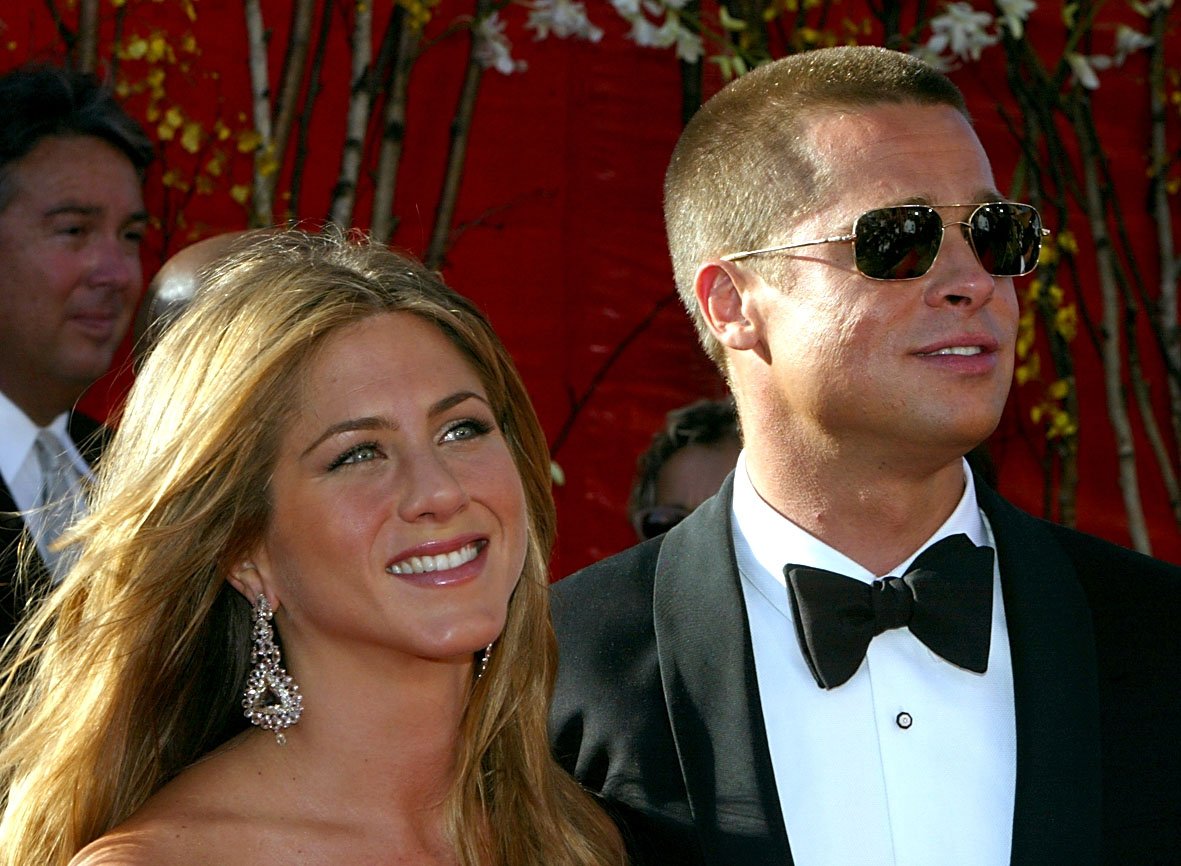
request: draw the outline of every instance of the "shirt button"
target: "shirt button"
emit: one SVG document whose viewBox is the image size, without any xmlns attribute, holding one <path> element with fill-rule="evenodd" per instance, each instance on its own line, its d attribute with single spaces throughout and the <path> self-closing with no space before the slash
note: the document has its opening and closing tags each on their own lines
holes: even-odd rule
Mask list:
<svg viewBox="0 0 1181 866">
<path fill-rule="evenodd" d="M 898 727 L 905 730 L 910 728 L 913 723 L 913 717 L 908 713 L 904 711 L 897 714 L 895 721 Z"/>
</svg>

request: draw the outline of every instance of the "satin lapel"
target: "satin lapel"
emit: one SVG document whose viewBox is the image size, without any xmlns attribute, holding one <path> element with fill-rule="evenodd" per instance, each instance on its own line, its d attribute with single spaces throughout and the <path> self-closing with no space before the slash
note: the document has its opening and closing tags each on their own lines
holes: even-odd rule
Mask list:
<svg viewBox="0 0 1181 866">
<path fill-rule="evenodd" d="M 653 605 L 656 642 L 663 687 L 680 764 L 706 862 L 712 865 L 791 864 L 765 733 L 748 625 L 730 532 L 731 475 L 717 495 L 671 531 L 662 546 L 656 572 Z"/>
<path fill-rule="evenodd" d="M 1055 863 L 1088 864 L 1100 861 L 1101 784 L 1098 693 L 1096 654 L 1089 608 L 1070 561 L 1055 539 L 1035 521 L 977 482 L 978 501 L 988 517 L 996 539 L 1014 677 L 1017 748 L 1017 769 L 1012 862 L 1015 866 Z"/>
</svg>

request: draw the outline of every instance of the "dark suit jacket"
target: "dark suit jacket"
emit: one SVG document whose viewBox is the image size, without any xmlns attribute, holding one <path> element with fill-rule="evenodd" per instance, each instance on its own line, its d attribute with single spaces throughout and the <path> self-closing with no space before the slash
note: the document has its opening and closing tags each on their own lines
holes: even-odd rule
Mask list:
<svg viewBox="0 0 1181 866">
<path fill-rule="evenodd" d="M 589 789 L 598 792 L 621 825 L 637 863 L 754 866 L 792 862 L 764 730 L 751 642 L 730 533 L 731 478 L 720 492 L 669 533 L 583 570 L 555 585 L 553 608 L 561 661 L 551 717 L 551 737 L 557 759 Z M 978 501 L 991 522 L 997 544 L 1014 677 L 1017 762 L 1012 864 L 1181 864 L 1181 569 L 1023 514 L 977 481 Z"/>
<path fill-rule="evenodd" d="M 48 586 L 48 573 L 34 547 L 30 573 L 26 580 L 17 580 L 22 543 L 31 547 L 33 543 L 16 508 L 12 495 L 4 481 L 0 478 L 0 644 L 9 635 L 30 603 L 40 598 Z M 67 424 L 69 434 L 86 461 L 93 467 L 107 441 L 110 431 L 96 421 L 78 412 L 71 412 Z"/>
</svg>

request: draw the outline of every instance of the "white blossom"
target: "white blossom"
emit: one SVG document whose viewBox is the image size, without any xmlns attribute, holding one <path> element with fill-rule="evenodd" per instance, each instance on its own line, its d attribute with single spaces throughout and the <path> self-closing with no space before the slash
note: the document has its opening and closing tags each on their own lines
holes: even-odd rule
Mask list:
<svg viewBox="0 0 1181 866">
<path fill-rule="evenodd" d="M 506 75 L 523 70 L 526 65 L 523 61 L 515 61 L 511 54 L 511 44 L 504 32 L 505 27 L 504 22 L 500 20 L 497 12 L 493 12 L 475 24 L 474 33 L 476 39 L 475 56 L 478 63 L 485 68 L 493 68 Z"/>
<path fill-rule="evenodd" d="M 953 69 L 953 65 L 947 57 L 932 49 L 927 45 L 919 45 L 911 50 L 909 53 L 918 59 L 922 60 L 937 71 L 947 73 Z"/>
<path fill-rule="evenodd" d="M 1024 31 L 1024 23 L 1028 18 L 1029 14 L 1038 6 L 1035 0 L 997 0 L 997 4 L 1001 12 L 1000 20 L 1009 31 L 1014 39 L 1022 39 Z"/>
<path fill-rule="evenodd" d="M 1156 12 L 1170 9 L 1173 5 L 1173 0 L 1146 0 L 1146 2 L 1134 2 L 1130 4 L 1137 13 L 1146 18 L 1153 16 Z"/>
<path fill-rule="evenodd" d="M 1148 47 L 1154 44 L 1154 39 L 1125 24 L 1121 24 L 1117 27 L 1114 62 L 1116 66 L 1121 66 L 1129 55 Z"/>
<path fill-rule="evenodd" d="M 953 55 L 962 59 L 978 60 L 983 49 L 996 44 L 1000 40 L 997 35 L 987 30 L 995 21 L 989 13 L 976 11 L 968 2 L 953 2 L 946 5 L 944 14 L 937 16 L 931 20 L 932 36 L 926 46 L 930 52 L 941 55 L 948 51 Z"/>
<path fill-rule="evenodd" d="M 1100 83 L 1097 75 L 1097 71 L 1110 68 L 1113 62 L 1111 57 L 1100 55 L 1083 56 L 1077 53 L 1069 52 L 1065 54 L 1065 58 L 1070 66 L 1075 78 L 1081 86 L 1089 90 L 1094 90 L 1098 88 Z"/>
<path fill-rule="evenodd" d="M 640 14 L 640 0 L 610 0 L 613 6 L 618 14 L 625 19 L 630 20 Z"/>
<path fill-rule="evenodd" d="M 704 53 L 703 41 L 700 35 L 681 25 L 677 34 L 676 52 L 679 60 L 688 63 L 695 63 L 699 62 Z"/>
<path fill-rule="evenodd" d="M 552 34 L 559 38 L 577 37 L 592 42 L 599 42 L 604 32 L 592 23 L 587 16 L 585 5 L 574 0 L 535 0 L 525 26 L 534 31 L 536 39 L 543 39 Z"/>
<path fill-rule="evenodd" d="M 640 16 L 632 21 L 632 28 L 631 37 L 637 44 L 645 47 L 666 48 L 677 43 L 677 20 L 667 15 L 664 22 L 659 28 L 644 16 Z"/>
</svg>

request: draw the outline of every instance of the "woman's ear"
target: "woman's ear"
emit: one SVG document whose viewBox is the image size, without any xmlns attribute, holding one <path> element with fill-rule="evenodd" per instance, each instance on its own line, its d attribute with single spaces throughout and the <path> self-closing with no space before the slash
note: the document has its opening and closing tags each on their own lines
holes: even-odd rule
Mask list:
<svg viewBox="0 0 1181 866">
<path fill-rule="evenodd" d="M 280 603 L 265 575 L 265 560 L 260 549 L 256 549 L 252 554 L 242 558 L 232 566 L 226 580 L 254 606 L 259 595 L 265 595 L 273 610 L 277 610 Z M 258 563 L 262 562 L 262 568 Z"/>
<path fill-rule="evenodd" d="M 716 340 L 727 349 L 737 351 L 749 350 L 758 346 L 759 333 L 746 314 L 747 295 L 750 291 L 749 278 L 735 263 L 714 260 L 702 263 L 695 276 L 694 289 L 698 305 L 705 322 Z"/>
</svg>

